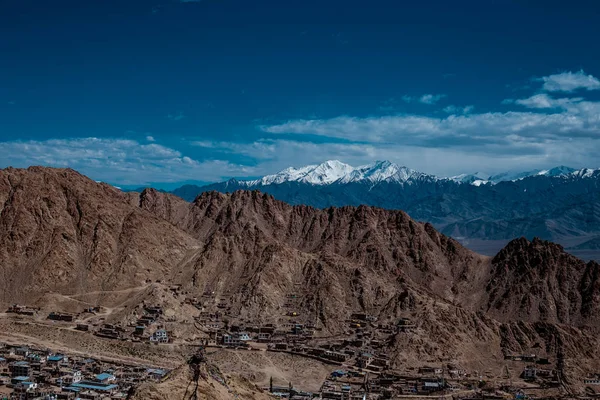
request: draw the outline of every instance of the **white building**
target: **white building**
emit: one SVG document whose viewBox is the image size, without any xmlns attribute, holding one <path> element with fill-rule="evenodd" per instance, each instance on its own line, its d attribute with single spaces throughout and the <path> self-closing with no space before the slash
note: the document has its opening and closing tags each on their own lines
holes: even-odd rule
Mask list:
<svg viewBox="0 0 600 400">
<path fill-rule="evenodd" d="M 150 340 L 151 342 L 162 343 L 168 343 L 169 341 L 169 337 L 167 331 L 164 329 L 159 329 L 151 335 Z"/>
<path fill-rule="evenodd" d="M 19 383 L 14 386 L 14 390 L 17 392 L 32 392 L 36 390 L 38 386 L 38 384 L 34 382 L 23 382 Z"/>
<path fill-rule="evenodd" d="M 82 379 L 82 375 L 81 371 L 77 370 L 72 370 L 66 371 L 65 369 L 64 374 L 61 378 L 64 385 L 71 385 L 71 384 L 80 382 Z"/>
</svg>

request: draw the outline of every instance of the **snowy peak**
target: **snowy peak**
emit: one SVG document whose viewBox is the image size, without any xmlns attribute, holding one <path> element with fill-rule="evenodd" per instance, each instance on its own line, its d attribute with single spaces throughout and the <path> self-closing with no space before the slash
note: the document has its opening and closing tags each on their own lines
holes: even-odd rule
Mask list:
<svg viewBox="0 0 600 400">
<path fill-rule="evenodd" d="M 556 177 L 567 177 L 572 175 L 578 171 L 576 169 L 565 166 L 559 166 L 551 169 L 545 170 L 541 170 L 537 169 L 523 172 L 519 172 L 511 171 L 502 173 L 495 175 L 489 177 L 489 181 L 495 184 L 500 182 L 509 181 L 515 181 L 531 177 L 539 176 Z"/>
<path fill-rule="evenodd" d="M 566 175 L 572 177 L 577 178 L 600 178 L 600 169 L 598 169 L 582 168 L 584 169 L 576 170 L 568 175 Z"/>
<path fill-rule="evenodd" d="M 377 161 L 373 163 L 355 168 L 349 165 L 336 160 L 330 160 L 317 165 L 311 165 L 297 168 L 291 167 L 272 175 L 268 175 L 260 179 L 240 182 L 240 184 L 247 186 L 278 184 L 286 182 L 298 182 L 316 185 L 326 185 L 334 183 L 340 183 L 363 182 L 373 184 L 386 181 L 393 182 L 406 182 L 413 178 L 422 177 L 426 176 L 436 180 L 435 177 L 420 173 L 406 167 L 401 167 L 396 164 L 389 161 Z"/>
<path fill-rule="evenodd" d="M 349 174 L 340 179 L 339 183 L 360 182 L 365 181 L 363 182 L 377 183 L 385 181 L 401 182 L 405 182 L 418 172 L 405 167 L 401 167 L 396 164 L 389 161 L 376 161 L 374 163 L 358 167 Z"/>
<path fill-rule="evenodd" d="M 538 172 L 537 175 L 549 176 L 551 177 L 562 176 L 570 174 L 576 171 L 576 169 L 564 166 L 559 166 L 548 170 L 543 170 Z"/>
<path fill-rule="evenodd" d="M 336 160 L 330 160 L 318 165 L 304 176 L 301 181 L 317 185 L 328 184 L 332 183 L 355 171 L 353 167 L 349 165 Z"/>
<path fill-rule="evenodd" d="M 258 180 L 246 181 L 242 183 L 248 186 L 261 185 L 278 184 L 286 182 L 301 182 L 316 185 L 324 185 L 332 183 L 352 172 L 355 169 L 349 165 L 336 160 L 331 160 L 317 165 L 311 165 L 299 168 L 291 167 L 272 175 L 268 175 Z"/>
<path fill-rule="evenodd" d="M 484 173 L 477 172 L 473 174 L 462 174 L 455 176 L 449 178 L 449 179 L 459 183 L 471 184 L 477 186 L 484 184 L 489 183 L 489 176 Z"/>
<path fill-rule="evenodd" d="M 490 176 L 487 180 L 495 184 L 501 182 L 510 181 L 514 181 L 526 178 L 532 176 L 538 175 L 541 171 L 537 169 L 534 170 L 526 171 L 525 172 L 521 171 L 509 171 Z"/>
<path fill-rule="evenodd" d="M 475 186 L 490 184 L 494 185 L 501 182 L 510 181 L 515 181 L 531 177 L 539 176 L 571 178 L 585 178 L 597 175 L 599 170 L 586 169 L 578 170 L 564 166 L 560 166 L 546 170 L 532 170 L 524 172 L 512 171 L 505 172 L 490 176 L 481 172 L 470 174 L 463 174 L 447 178 L 440 178 L 413 170 L 389 161 L 377 161 L 373 163 L 357 167 L 353 167 L 337 160 L 330 160 L 319 164 L 306 166 L 297 168 L 291 167 L 272 175 L 268 175 L 256 180 L 236 181 L 238 184 L 249 187 L 256 186 L 265 186 L 273 184 L 281 184 L 287 182 L 296 182 L 314 185 L 321 185 L 357 183 L 364 183 L 372 186 L 382 182 L 406 184 L 411 184 L 417 181 L 445 181 L 450 180 L 460 184 L 467 184 Z"/>
</svg>

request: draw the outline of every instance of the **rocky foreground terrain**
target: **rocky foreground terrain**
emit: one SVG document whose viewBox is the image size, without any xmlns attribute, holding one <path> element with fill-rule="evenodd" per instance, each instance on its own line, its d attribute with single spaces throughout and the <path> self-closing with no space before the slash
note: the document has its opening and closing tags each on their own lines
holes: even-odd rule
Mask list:
<svg viewBox="0 0 600 400">
<path fill-rule="evenodd" d="M 108 185 L 97 183 L 70 169 L 29 168 L 0 170 L 0 301 L 4 306 L 14 303 L 69 309 L 76 299 L 110 308 L 117 292 L 126 297 L 127 305 L 115 318 L 126 319 L 138 304 L 163 298 L 149 283 L 177 285 L 191 295 L 201 296 L 205 293 L 227 299 L 233 319 L 261 323 L 278 323 L 288 293 L 302 292 L 297 311 L 318 328 L 318 336 L 344 335 L 350 314 L 360 312 L 376 315 L 379 321 L 394 321 L 405 316 L 417 324 L 413 335 L 395 335 L 387 344 L 394 368 L 425 362 L 452 362 L 481 371 L 501 367 L 501 361 L 508 354 L 538 354 L 556 362 L 561 383 L 570 393 L 583 392 L 582 377 L 600 372 L 600 265 L 594 261 L 584 262 L 566 253 L 561 246 L 542 240 L 514 239 L 493 258 L 478 255 L 436 231 L 432 225 L 415 222 L 406 213 L 365 206 L 318 209 L 306 206 L 291 206 L 259 192 L 203 193 L 191 203 L 169 194 L 148 189 L 140 193 L 124 193 Z M 197 333 L 182 328 L 180 338 L 194 339 Z M 174 313 L 183 319 L 193 309 L 179 308 Z M 189 372 L 184 368 L 174 376 L 184 382 Z M 238 380 L 239 390 L 249 390 L 244 380 Z M 143 398 L 162 398 L 156 393 Z"/>
</svg>

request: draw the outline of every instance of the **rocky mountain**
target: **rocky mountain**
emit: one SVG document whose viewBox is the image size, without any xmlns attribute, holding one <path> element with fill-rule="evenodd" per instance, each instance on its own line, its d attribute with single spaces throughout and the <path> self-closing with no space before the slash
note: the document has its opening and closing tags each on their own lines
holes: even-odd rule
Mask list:
<svg viewBox="0 0 600 400">
<path fill-rule="evenodd" d="M 116 291 L 127 299 L 119 313 L 125 318 L 145 301 L 162 303 L 174 317 L 183 318 L 195 308 L 176 305 L 176 299 L 146 283 L 159 281 L 167 285 L 177 285 L 189 296 L 201 297 L 207 293 L 216 300 L 228 302 L 228 319 L 248 323 L 286 323 L 283 307 L 291 292 L 299 299 L 295 309 L 301 322 L 314 325 L 322 336 L 349 334 L 348 320 L 354 312 L 373 314 L 382 324 L 409 317 L 416 324 L 413 335 L 396 334 L 385 344 L 390 352 L 393 366 L 453 360 L 470 369 L 498 368 L 505 354 L 536 352 L 558 361 L 564 385 L 576 385 L 582 375 L 600 370 L 600 342 L 598 338 L 600 297 L 599 264 L 591 262 L 586 263 L 566 253 L 561 246 L 539 240 L 515 239 L 494 258 L 478 255 L 451 238 L 440 233 L 430 224 L 413 221 L 405 212 L 366 206 L 319 209 L 303 205 L 292 206 L 259 191 L 206 192 L 189 203 L 173 195 L 148 189 L 140 193 L 126 193 L 91 180 L 74 171 L 34 167 L 26 170 L 8 169 L 0 171 L 0 281 L 3 304 L 19 302 L 43 306 L 49 299 L 79 294 L 98 305 L 108 305 L 108 296 Z M 178 333 L 183 337 L 197 337 L 190 325 Z"/>
<path fill-rule="evenodd" d="M 451 178 L 438 178 L 387 162 L 379 162 L 362 167 L 354 168 L 337 161 L 329 161 L 319 165 L 300 168 L 289 168 L 277 174 L 254 180 L 240 181 L 233 179 L 226 182 L 200 187 L 190 185 L 177 189 L 173 193 L 189 201 L 204 191 L 217 191 L 229 193 L 239 190 L 258 189 L 291 204 L 305 204 L 320 208 L 365 205 L 370 205 L 390 209 L 402 209 L 415 219 L 432 223 L 439 231 L 458 239 L 478 239 L 506 241 L 518 236 L 535 237 L 567 243 L 568 239 L 600 234 L 600 170 L 585 169 L 575 170 L 563 166 L 543 171 L 536 170 L 525 173 L 488 176 L 481 174 L 462 175 Z"/>
<path fill-rule="evenodd" d="M 130 204 L 128 195 L 106 184 L 99 184 L 74 171 L 32 167 L 26 170 L 8 168 L 0 172 L 0 302 L 20 302 L 25 300 L 29 293 L 43 293 L 48 291 L 79 292 L 126 286 L 149 279 L 158 279 L 194 245 L 195 240 L 163 219 L 142 210 L 134 204 Z"/>
<path fill-rule="evenodd" d="M 600 265 L 594 261 L 586 263 L 566 253 L 560 245 L 535 239 L 530 242 L 523 238 L 511 241 L 492 261 L 492 267 L 486 290 L 488 313 L 501 320 L 520 319 L 529 319 L 573 325 L 587 324 L 591 326 L 600 326 Z"/>
</svg>

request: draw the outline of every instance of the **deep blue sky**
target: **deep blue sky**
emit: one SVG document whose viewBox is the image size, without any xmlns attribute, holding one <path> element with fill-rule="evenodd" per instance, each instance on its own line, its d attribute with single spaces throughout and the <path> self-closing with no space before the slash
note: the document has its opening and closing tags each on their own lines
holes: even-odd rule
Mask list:
<svg viewBox="0 0 600 400">
<path fill-rule="evenodd" d="M 38 164 L 75 167 L 95 179 L 130 185 L 154 183 L 169 187 L 183 181 L 210 181 L 271 173 L 285 167 L 338 159 L 355 165 L 385 158 L 430 173 L 449 175 L 457 173 L 552 166 L 558 164 L 598 167 L 600 128 L 600 50 L 600 3 L 596 1 L 446 1 L 370 1 L 88 0 L 84 1 L 0 0 L 0 167 Z"/>
</svg>

